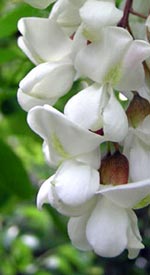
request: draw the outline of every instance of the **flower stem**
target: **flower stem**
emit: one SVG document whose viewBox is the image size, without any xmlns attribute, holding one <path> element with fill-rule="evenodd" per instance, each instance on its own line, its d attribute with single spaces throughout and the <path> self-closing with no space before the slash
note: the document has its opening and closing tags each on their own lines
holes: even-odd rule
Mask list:
<svg viewBox="0 0 150 275">
<path fill-rule="evenodd" d="M 132 11 L 132 6 L 133 0 L 127 0 L 125 6 L 123 16 L 118 24 L 119 27 L 126 28 L 128 25 L 128 20 L 131 9 Z"/>
<path fill-rule="evenodd" d="M 147 19 L 147 16 L 144 15 L 137 12 L 132 9 L 130 9 L 129 13 L 130 11 L 130 13 L 143 19 Z"/>
</svg>

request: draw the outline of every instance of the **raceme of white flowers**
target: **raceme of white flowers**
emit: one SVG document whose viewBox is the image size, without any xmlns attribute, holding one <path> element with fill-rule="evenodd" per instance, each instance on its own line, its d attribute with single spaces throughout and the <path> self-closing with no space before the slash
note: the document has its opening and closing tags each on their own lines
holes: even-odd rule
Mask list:
<svg viewBox="0 0 150 275">
<path fill-rule="evenodd" d="M 68 228 L 68 234 L 73 245 L 79 249 L 85 251 L 92 250 L 101 257 L 116 257 L 127 248 L 129 259 L 135 258 L 144 246 L 138 227 L 138 221 L 134 210 L 150 205 L 150 65 L 150 17 L 148 13 L 150 9 L 150 0 L 145 1 L 139 0 L 125 0 L 118 8 L 114 0 L 23 0 L 27 3 L 36 8 L 42 9 L 51 7 L 51 11 L 48 18 L 27 17 L 19 19 L 18 28 L 21 34 L 18 40 L 18 45 L 35 66 L 20 82 L 18 92 L 18 100 L 22 108 L 28 112 L 27 121 L 32 130 L 43 139 L 43 152 L 49 165 L 55 169 L 55 173 L 42 184 L 37 196 L 37 205 L 40 210 L 44 203 L 48 203 L 60 213 L 69 217 Z M 55 108 L 55 103 L 66 94 L 69 98 L 62 113 Z M 80 84 L 80 88 L 71 96 L 70 91 L 76 81 Z M 134 15 L 129 14 L 134 8 Z"/>
</svg>

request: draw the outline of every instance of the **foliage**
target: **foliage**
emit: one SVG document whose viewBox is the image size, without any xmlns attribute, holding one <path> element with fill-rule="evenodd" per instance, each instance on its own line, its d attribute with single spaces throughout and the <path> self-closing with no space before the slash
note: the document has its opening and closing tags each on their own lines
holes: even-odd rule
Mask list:
<svg viewBox="0 0 150 275">
<path fill-rule="evenodd" d="M 26 113 L 22 111 L 17 102 L 16 95 L 18 83 L 33 66 L 18 48 L 16 42 L 18 34 L 17 29 L 17 22 L 19 18 L 26 16 L 48 16 L 49 11 L 40 11 L 30 7 L 22 3 L 14 3 L 7 0 L 1 0 L 0 5 L 0 108 L 0 165 L 1 169 L 0 176 L 0 225 L 1 229 L 0 236 L 0 257 L 1 261 L 0 270 L 0 274 L 5 275 L 29 274 L 40 275 L 61 275 L 102 275 L 125 274 L 140 275 L 149 274 L 150 270 L 150 265 L 148 261 L 149 249 L 142 250 L 140 255 L 136 260 L 132 261 L 127 260 L 126 253 L 114 260 L 104 259 L 95 256 L 91 253 L 82 253 L 73 248 L 67 237 L 66 226 L 66 220 L 49 207 L 45 207 L 44 211 L 41 212 L 36 209 L 35 200 L 38 185 L 53 172 L 44 161 L 41 151 L 41 141 L 28 127 L 26 121 Z M 142 216 L 140 227 L 143 232 L 144 240 L 145 244 L 150 246 L 150 241 L 149 237 L 150 233 L 147 215 L 148 209 L 145 208 L 137 213 L 139 217 Z M 59 110 L 63 110 L 63 106 L 68 99 L 68 94 L 57 102 L 56 106 Z M 71 97 L 79 89 L 80 83 L 76 82 L 70 94 Z"/>
</svg>

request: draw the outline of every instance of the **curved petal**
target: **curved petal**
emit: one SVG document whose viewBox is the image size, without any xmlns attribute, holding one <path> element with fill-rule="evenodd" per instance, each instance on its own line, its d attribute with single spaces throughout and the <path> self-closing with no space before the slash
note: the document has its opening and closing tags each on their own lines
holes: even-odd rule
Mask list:
<svg viewBox="0 0 150 275">
<path fill-rule="evenodd" d="M 75 72 L 73 67 L 72 64 L 60 62 L 57 62 L 53 63 L 44 63 L 37 66 L 30 71 L 20 83 L 19 85 L 21 89 L 23 92 L 28 94 L 33 97 L 41 99 L 47 99 L 47 100 L 60 97 L 69 91 L 73 83 L 74 75 L 75 77 Z"/>
<path fill-rule="evenodd" d="M 102 195 L 103 194 L 106 198 L 110 200 L 114 203 L 121 207 L 126 208 L 132 208 L 143 199 L 148 195 L 150 194 L 150 177 L 149 179 L 134 183 L 129 183 L 125 185 L 111 186 L 100 186 L 100 190 L 97 193 Z"/>
<path fill-rule="evenodd" d="M 51 10 L 49 18 L 55 20 L 64 30 L 66 32 L 71 35 L 72 34 L 75 32 L 81 21 L 79 14 L 79 8 L 72 3 L 71 1 L 67 0 L 58 0 Z"/>
<path fill-rule="evenodd" d="M 21 33 L 23 37 L 17 41 L 19 46 L 31 60 L 33 62 L 36 64 L 42 63 L 48 61 L 57 61 L 69 55 L 70 55 L 72 46 L 72 40 L 67 37 L 61 29 L 59 25 L 54 21 L 46 18 L 39 18 L 33 17 L 29 18 L 21 18 L 18 22 L 18 28 Z"/>
<path fill-rule="evenodd" d="M 28 121 L 29 125 L 32 129 L 34 131 L 44 139 L 47 143 L 49 147 L 50 155 L 52 162 L 57 165 L 63 160 L 73 158 L 77 158 L 87 153 L 89 153 L 98 148 L 101 141 L 101 137 L 93 133 L 82 128 L 68 120 L 64 115 L 55 109 L 48 105 L 44 105 L 43 107 L 38 106 L 33 108 L 29 111 L 28 117 Z M 97 160 L 97 154 L 96 157 Z"/>
<path fill-rule="evenodd" d="M 120 255 L 127 246 L 128 238 L 127 240 L 128 217 L 126 212 L 124 209 L 117 206 L 115 204 L 103 197 L 103 198 L 99 200 L 95 208 L 88 221 L 86 229 L 86 233 L 87 239 L 96 254 L 97 254 L 104 257 L 114 257 Z"/>
<path fill-rule="evenodd" d="M 103 114 L 103 127 L 104 135 L 106 138 L 107 139 L 115 142 L 119 142 L 123 140 L 127 134 L 128 130 L 128 122 L 127 117 L 123 108 L 119 102 L 116 98 L 114 94 L 112 89 L 110 87 L 110 93 L 111 95 L 109 100 L 108 103 L 104 109 Z"/>
<path fill-rule="evenodd" d="M 95 194 L 99 187 L 99 175 L 98 171 L 86 165 L 79 162 L 73 161 L 66 161 L 60 166 L 55 175 L 52 183 L 56 193 L 60 201 L 69 206 L 75 206 L 83 203 L 92 198 Z"/>
<path fill-rule="evenodd" d="M 133 39 L 127 31 L 122 28 L 116 27 L 105 27 L 101 34 L 101 38 L 99 42 L 94 42 L 81 49 L 77 55 L 75 62 L 75 66 L 78 72 L 82 75 L 88 77 L 94 81 L 101 83 L 110 83 L 114 84 L 120 79 L 121 75 L 121 63 L 124 56 Z"/>
<path fill-rule="evenodd" d="M 41 186 L 37 196 L 37 206 L 41 211 L 43 204 L 45 204 L 46 203 L 51 205 L 54 208 L 60 213 L 66 216 L 70 216 L 74 217 L 82 215 L 88 212 L 94 207 L 95 203 L 95 199 L 93 198 L 85 203 L 77 206 L 72 207 L 62 203 L 59 199 L 54 191 L 54 189 L 52 183 L 53 179 L 55 175 L 53 175 L 53 176 L 47 179 Z"/>
<path fill-rule="evenodd" d="M 80 217 L 71 218 L 68 223 L 68 230 L 69 238 L 70 238 L 73 245 L 77 248 L 83 251 L 87 251 L 92 249 L 90 245 L 87 240 L 86 235 L 86 226 L 88 219 L 89 215 L 85 215 Z"/>
<path fill-rule="evenodd" d="M 138 40 L 134 40 L 130 46 L 124 58 L 122 65 L 122 73 L 121 78 L 119 82 L 116 86 L 117 89 L 122 90 L 136 90 L 141 87 L 144 86 L 145 82 L 145 75 L 143 66 L 142 62 L 150 56 L 150 46 L 147 42 Z"/>
<path fill-rule="evenodd" d="M 87 45 L 87 40 L 83 35 L 83 24 L 80 24 L 80 25 L 74 34 L 73 39 L 73 44 L 71 56 L 73 63 L 74 63 L 75 58 L 79 51 Z"/>
<path fill-rule="evenodd" d="M 80 126 L 90 130 L 95 131 L 100 129 L 103 128 L 103 123 L 102 112 L 107 101 L 107 92 L 106 92 L 104 87 L 101 87 L 97 84 L 93 84 L 93 85 L 86 88 L 71 98 L 67 103 L 64 110 L 64 114 L 72 121 L 80 125 Z"/>
<path fill-rule="evenodd" d="M 96 149 L 92 151 L 89 153 L 87 153 L 81 156 L 78 156 L 78 161 L 79 161 L 88 165 L 92 167 L 97 170 L 99 169 L 101 162 L 101 155 L 100 148 L 96 148 Z"/>
<path fill-rule="evenodd" d="M 149 147 L 136 139 L 135 139 L 130 151 L 129 159 L 130 169 L 130 177 L 133 182 L 145 180 L 149 178 L 150 178 L 150 147 Z"/>
<path fill-rule="evenodd" d="M 58 97 L 56 98 L 54 97 L 50 99 L 44 98 L 46 99 L 42 99 L 35 97 L 34 97 L 30 95 L 25 93 L 19 88 L 17 94 L 17 99 L 21 107 L 26 111 L 28 111 L 35 106 L 40 106 L 45 104 L 54 105 L 58 99 Z"/>
<path fill-rule="evenodd" d="M 93 198 L 89 200 L 82 204 L 75 206 L 69 206 L 61 202 L 59 198 L 58 198 L 56 193 L 55 192 L 54 188 L 52 188 L 52 192 L 54 199 L 53 204 L 51 204 L 58 212 L 66 216 L 71 217 L 77 217 L 85 214 L 92 210 L 95 205 L 95 198 Z"/>
<path fill-rule="evenodd" d="M 129 251 L 128 257 L 129 259 L 133 259 L 137 257 L 139 253 L 140 249 L 144 248 L 144 246 L 141 242 L 142 239 L 139 231 L 137 222 L 137 218 L 135 214 L 132 210 L 128 210 L 128 213 L 130 224 L 128 231 L 128 253 Z"/>
<path fill-rule="evenodd" d="M 96 148 L 96 149 L 90 152 L 91 153 L 86 153 L 83 155 L 77 157 L 78 161 L 88 165 L 92 167 L 97 170 L 99 169 L 101 163 L 101 159 L 100 148 Z M 43 145 L 43 152 L 45 156 L 45 158 L 48 164 L 50 164 L 51 167 L 55 167 L 55 163 L 53 163 L 51 157 L 49 147 L 48 145 L 44 140 Z"/>
<path fill-rule="evenodd" d="M 84 5 L 82 6 L 80 10 L 80 14 L 82 21 L 85 25 L 86 31 L 91 32 L 92 37 L 93 35 L 93 31 L 95 37 L 99 38 L 100 35 L 99 34 L 101 30 L 101 28 L 107 26 L 111 26 L 117 24 L 121 18 L 123 14 L 123 12 L 115 7 L 115 6 L 114 2 L 104 1 L 100 1 L 95 0 L 91 1 L 86 1 Z"/>
<path fill-rule="evenodd" d="M 48 203 L 53 204 L 53 200 L 52 189 L 51 190 L 52 185 L 51 184 L 54 177 L 54 175 L 52 176 L 45 181 L 41 186 L 37 196 L 37 206 L 39 210 L 41 210 L 43 205 L 43 204 Z"/>
</svg>

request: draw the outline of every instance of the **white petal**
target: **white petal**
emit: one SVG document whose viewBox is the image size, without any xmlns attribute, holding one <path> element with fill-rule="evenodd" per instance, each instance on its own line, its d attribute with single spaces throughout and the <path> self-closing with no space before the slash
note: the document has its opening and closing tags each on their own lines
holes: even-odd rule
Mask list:
<svg viewBox="0 0 150 275">
<path fill-rule="evenodd" d="M 90 250 L 92 249 L 90 245 L 87 240 L 86 235 L 86 226 L 89 215 L 84 215 L 84 216 L 73 218 L 70 219 L 68 223 L 68 231 L 69 237 L 71 240 L 73 245 L 77 248 L 84 251 Z"/>
<path fill-rule="evenodd" d="M 100 166 L 101 162 L 101 155 L 100 148 L 96 148 L 96 149 L 79 157 L 78 158 L 79 161 L 84 163 L 98 170 Z"/>
<path fill-rule="evenodd" d="M 133 144 L 132 145 L 130 152 L 129 165 L 130 163 L 130 177 L 133 182 L 140 181 L 150 178 L 150 147 L 149 147 L 145 145 L 141 142 L 136 139 L 135 139 Z"/>
<path fill-rule="evenodd" d="M 31 17 L 33 18 L 23 18 L 19 20 L 18 24 L 18 28 L 21 33 L 24 37 L 20 39 L 19 38 L 18 43 L 20 47 L 31 60 L 32 61 L 36 64 L 37 64 L 48 61 L 57 61 L 67 56 L 71 53 L 72 41 L 72 40 L 67 37 L 61 29 L 57 23 L 52 20 L 44 18 L 37 18 Z"/>
<path fill-rule="evenodd" d="M 129 210 L 128 213 L 130 222 L 130 226 L 128 230 L 128 250 L 129 252 L 128 257 L 129 259 L 133 259 L 137 257 L 139 253 L 140 249 L 144 248 L 144 246 L 141 242 L 142 239 L 141 238 L 140 233 L 138 228 L 137 219 L 136 215 L 135 214 L 132 210 Z"/>
<path fill-rule="evenodd" d="M 25 93 L 19 88 L 17 94 L 17 99 L 22 108 L 26 111 L 29 111 L 32 107 L 37 106 L 43 105 L 45 104 L 54 105 L 58 99 L 58 96 L 57 98 L 53 97 L 52 99 L 46 99 L 48 98 L 43 99 L 37 98 Z"/>
<path fill-rule="evenodd" d="M 121 18 L 123 14 L 122 11 L 116 8 L 114 3 L 113 2 L 105 1 L 100 1 L 94 0 L 92 1 L 86 1 L 86 3 L 82 6 L 80 10 L 80 14 L 81 18 L 85 25 L 86 29 L 88 29 L 89 33 L 91 31 L 93 36 L 93 32 L 95 32 L 95 36 L 99 36 L 99 32 L 100 32 L 102 27 L 107 26 L 111 26 L 117 24 Z"/>
<path fill-rule="evenodd" d="M 70 99 L 67 103 L 64 110 L 65 115 L 72 121 L 87 129 L 90 129 L 94 131 L 98 130 L 102 128 L 103 128 L 103 123 L 102 112 L 106 103 L 107 97 L 107 92 L 106 92 L 104 87 L 101 87 L 97 84 L 92 84 L 94 85 L 88 87 L 77 94 Z"/>
<path fill-rule="evenodd" d="M 87 239 L 90 244 L 95 252 L 97 254 L 104 257 L 114 257 L 120 255 L 127 246 L 127 240 L 128 217 L 125 210 L 117 206 L 110 201 L 103 197 L 103 198 L 99 200 L 92 214 L 88 221 L 86 229 L 86 233 Z"/>
<path fill-rule="evenodd" d="M 120 79 L 121 75 L 121 63 L 124 55 L 132 41 L 132 38 L 128 32 L 122 28 L 116 27 L 106 27 L 103 31 L 101 36 L 101 40 L 98 42 L 94 42 L 81 49 L 76 58 L 75 64 L 76 68 L 81 75 L 88 77 L 97 82 L 102 84 L 102 82 L 115 84 Z"/>
<path fill-rule="evenodd" d="M 53 179 L 55 175 L 53 175 L 53 176 L 47 179 L 41 186 L 37 196 L 37 206 L 41 211 L 42 206 L 46 203 L 51 205 L 50 206 L 54 208 L 60 213 L 66 216 L 79 216 L 84 214 L 94 207 L 95 203 L 95 199 L 94 198 L 90 200 L 83 204 L 73 207 L 67 205 L 62 203 L 59 199 L 54 191 L 54 189 L 52 183 Z"/>
<path fill-rule="evenodd" d="M 31 128 L 46 141 L 49 147 L 51 159 L 57 166 L 62 160 L 74 157 L 75 158 L 80 158 L 83 154 L 89 153 L 98 148 L 101 141 L 100 136 L 93 133 L 82 128 L 68 120 L 64 115 L 50 106 L 46 105 L 43 107 L 38 106 L 33 108 L 29 111 L 28 118 L 28 122 Z M 97 154 L 96 157 L 97 160 Z"/>
<path fill-rule="evenodd" d="M 124 58 L 122 65 L 122 76 L 119 82 L 116 86 L 117 89 L 122 90 L 136 90 L 144 85 L 145 76 L 144 69 L 142 63 L 142 62 L 150 56 L 150 46 L 147 42 L 138 40 L 134 40 L 136 41 L 133 41 L 128 50 Z"/>
<path fill-rule="evenodd" d="M 84 4 L 85 1 L 86 3 L 86 0 L 79 0 L 73 1 L 75 0 L 69 0 L 69 2 L 70 2 L 74 5 L 79 8 L 80 7 Z"/>
<path fill-rule="evenodd" d="M 145 85 L 138 89 L 138 94 L 142 97 L 148 100 L 149 102 L 150 100 L 150 91 L 148 85 L 147 86 L 145 82 Z"/>
<path fill-rule="evenodd" d="M 44 203 L 52 203 L 53 201 L 52 189 L 50 188 L 52 187 L 51 184 L 51 183 L 53 179 L 54 175 L 53 176 L 47 179 L 41 186 L 37 196 L 37 207 L 41 210 L 42 207 Z"/>
<path fill-rule="evenodd" d="M 51 3 L 55 2 L 55 0 L 22 0 L 25 2 L 36 8 L 40 9 L 44 9 L 48 7 Z"/>
<path fill-rule="evenodd" d="M 57 171 L 54 178 L 53 179 L 53 185 L 56 193 L 60 201 L 69 206 L 75 206 L 83 203 L 92 198 L 95 194 L 99 187 L 99 175 L 98 171 L 90 167 L 79 162 L 71 161 L 67 161 L 62 164 Z"/>
<path fill-rule="evenodd" d="M 73 63 L 75 59 L 77 54 L 78 54 L 79 51 L 87 45 L 87 40 L 83 35 L 83 24 L 80 24 L 80 25 L 74 34 L 73 39 L 73 43 L 71 57 L 73 61 Z"/>
<path fill-rule="evenodd" d="M 150 146 L 150 115 L 146 116 L 145 118 L 139 126 L 140 127 L 136 128 L 134 132 L 137 137 L 141 139 L 142 142 L 143 140 L 143 143 L 149 146 Z"/>
<path fill-rule="evenodd" d="M 75 32 L 81 21 L 79 14 L 79 8 L 74 5 L 68 0 L 58 0 L 51 10 L 49 18 L 54 20 L 63 28 L 65 32 L 71 35 L 71 34 Z"/>
<path fill-rule="evenodd" d="M 59 198 L 58 198 L 56 193 L 55 192 L 54 188 L 52 188 L 52 192 L 54 200 L 52 205 L 52 202 L 51 205 L 60 213 L 66 216 L 71 217 L 77 217 L 85 214 L 89 212 L 95 205 L 95 198 L 93 198 L 89 200 L 84 203 L 77 206 L 69 206 L 61 202 Z"/>
<path fill-rule="evenodd" d="M 101 160 L 100 148 L 98 148 L 89 153 L 83 154 L 85 155 L 78 156 L 77 160 L 88 165 L 92 167 L 97 170 L 98 170 L 100 166 Z M 43 147 L 42 147 L 44 155 L 45 155 L 45 158 L 47 162 L 51 167 L 55 167 L 55 161 L 53 164 L 51 157 L 49 148 L 48 144 L 44 141 L 43 143 Z"/>
<path fill-rule="evenodd" d="M 143 199 L 148 195 L 150 194 L 150 179 L 149 179 L 134 183 L 130 183 L 123 185 L 113 186 L 102 186 L 101 184 L 101 190 L 96 193 L 102 194 L 107 198 L 119 206 L 126 208 L 132 208 Z"/>
<path fill-rule="evenodd" d="M 60 97 L 69 91 L 73 83 L 73 81 L 75 73 L 72 64 L 67 63 L 63 62 L 56 62 L 54 63 L 44 63 L 37 66 L 30 71 L 20 83 L 19 85 L 21 89 L 23 92 L 28 94 L 32 97 L 38 98 L 46 101 L 47 98 L 47 103 L 54 98 L 58 98 Z"/>
<path fill-rule="evenodd" d="M 103 116 L 103 127 L 104 135 L 106 138 L 107 139 L 115 142 L 119 142 L 123 140 L 127 134 L 128 130 L 128 122 L 127 117 L 123 108 L 116 98 L 114 94 L 112 89 L 110 87 L 110 91 L 111 95 L 109 100 L 108 103 L 104 109 Z"/>
</svg>

